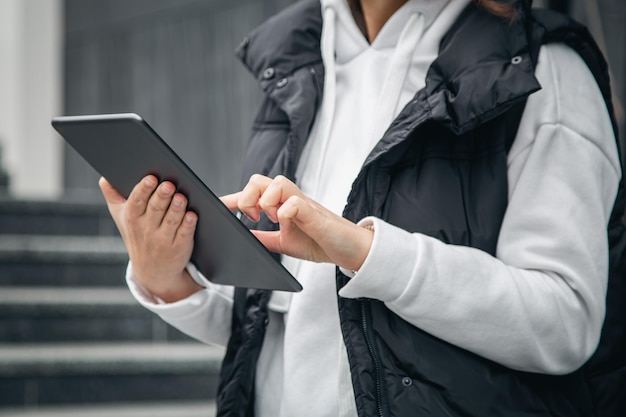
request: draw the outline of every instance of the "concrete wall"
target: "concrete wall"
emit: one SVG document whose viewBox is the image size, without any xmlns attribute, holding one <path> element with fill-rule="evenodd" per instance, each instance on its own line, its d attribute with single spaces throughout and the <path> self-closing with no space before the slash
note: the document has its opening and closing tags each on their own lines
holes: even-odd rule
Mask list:
<svg viewBox="0 0 626 417">
<path fill-rule="evenodd" d="M 3 159 L 0 163 L 10 176 L 10 192 L 17 197 L 52 197 L 58 195 L 62 188 L 62 151 L 61 142 L 50 127 L 50 118 L 61 113 L 62 43 L 62 2 L 58 0 L 1 0 L 0 6 L 0 144 L 3 150 Z"/>
<path fill-rule="evenodd" d="M 268 17 L 292 1 L 286 0 L 107 0 L 66 0 L 65 90 L 65 114 L 133 112 L 141 114 L 181 156 L 204 181 L 218 193 L 232 192 L 239 186 L 243 152 L 260 95 L 257 83 L 234 56 L 234 49 L 249 32 Z M 70 149 L 66 149 L 64 181 L 68 193 L 86 196 L 96 192 L 97 175 Z"/>
</svg>

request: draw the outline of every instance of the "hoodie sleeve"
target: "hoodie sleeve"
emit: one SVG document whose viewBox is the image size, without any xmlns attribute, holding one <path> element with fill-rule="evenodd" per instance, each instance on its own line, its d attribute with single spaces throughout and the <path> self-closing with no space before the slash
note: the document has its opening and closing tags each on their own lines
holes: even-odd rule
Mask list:
<svg viewBox="0 0 626 417">
<path fill-rule="evenodd" d="M 126 280 L 132 294 L 141 305 L 159 316 L 163 320 L 191 337 L 203 342 L 225 347 L 230 336 L 230 329 L 233 301 L 233 287 L 214 284 L 209 281 L 190 263 L 187 268 L 191 276 L 203 289 L 184 299 L 173 303 L 166 303 L 152 294 L 135 279 L 130 261 L 126 273 Z"/>
<path fill-rule="evenodd" d="M 437 337 L 513 369 L 550 374 L 563 374 L 577 370 L 597 348 L 605 311 L 605 298 L 608 270 L 608 248 L 606 229 L 621 175 L 616 144 L 605 104 L 593 77 L 578 55 L 564 45 L 556 44 L 542 48 L 536 74 L 544 89 L 529 98 L 516 140 L 508 157 L 509 202 L 500 233 L 495 257 L 474 248 L 444 244 L 439 240 L 419 234 L 411 234 L 375 218 L 367 218 L 362 221 L 374 223 L 375 235 L 370 254 L 360 270 L 340 292 L 341 296 L 351 298 L 363 297 L 379 299 L 405 320 Z"/>
</svg>

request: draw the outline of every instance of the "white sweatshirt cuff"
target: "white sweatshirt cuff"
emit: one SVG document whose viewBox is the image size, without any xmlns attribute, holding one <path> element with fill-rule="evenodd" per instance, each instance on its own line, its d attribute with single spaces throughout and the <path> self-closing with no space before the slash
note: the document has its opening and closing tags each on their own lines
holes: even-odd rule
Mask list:
<svg viewBox="0 0 626 417">
<path fill-rule="evenodd" d="M 205 343 L 225 346 L 230 335 L 230 326 L 232 314 L 233 296 L 233 287 L 219 285 L 211 283 L 197 270 L 193 264 L 188 264 L 187 269 L 193 279 L 205 288 L 184 299 L 171 303 L 166 303 L 153 295 L 135 279 L 131 263 L 129 263 L 126 275 L 126 280 L 132 294 L 142 306 L 161 317 L 164 321 L 177 328 L 184 333 Z"/>
<path fill-rule="evenodd" d="M 417 241 L 411 233 L 387 223 L 375 217 L 366 217 L 357 224 L 361 225 L 374 224 L 374 238 L 369 254 L 359 271 L 354 274 L 349 282 L 339 291 L 339 295 L 346 298 L 359 298 L 363 297 L 377 299 L 384 302 L 390 302 L 400 297 L 406 287 L 406 280 L 393 278 L 398 277 L 407 277 L 413 274 L 417 264 Z M 390 260 L 400 260 L 391 263 Z M 350 276 L 350 271 L 344 271 Z"/>
<path fill-rule="evenodd" d="M 199 306 L 203 305 L 206 301 L 208 295 L 206 290 L 199 291 L 184 299 L 171 303 L 167 303 L 153 294 L 140 283 L 137 281 L 132 268 L 132 263 L 129 261 L 126 272 L 126 281 L 131 293 L 140 304 L 147 309 L 159 315 L 165 315 L 167 318 L 176 319 L 196 314 Z M 207 279 L 200 273 L 192 263 L 188 263 L 187 269 L 191 277 L 200 285 L 207 288 L 211 285 Z"/>
</svg>

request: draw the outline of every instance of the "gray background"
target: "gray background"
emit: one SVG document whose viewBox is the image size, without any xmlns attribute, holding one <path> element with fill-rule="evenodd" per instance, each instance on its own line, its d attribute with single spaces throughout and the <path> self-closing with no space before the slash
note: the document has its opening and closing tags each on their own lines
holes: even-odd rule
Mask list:
<svg viewBox="0 0 626 417">
<path fill-rule="evenodd" d="M 256 82 L 234 56 L 234 50 L 248 32 L 291 1 L 285 0 L 241 0 L 235 1 L 211 0 L 67 0 L 65 5 L 66 33 L 64 94 L 65 100 L 64 110 L 67 115 L 99 113 L 134 112 L 141 114 L 170 144 L 210 187 L 220 194 L 233 191 L 239 183 L 241 172 L 241 159 L 248 133 L 260 95 Z M 95 187 L 97 176 L 71 149 L 66 148 L 64 182 L 69 191 L 84 192 Z"/>
</svg>

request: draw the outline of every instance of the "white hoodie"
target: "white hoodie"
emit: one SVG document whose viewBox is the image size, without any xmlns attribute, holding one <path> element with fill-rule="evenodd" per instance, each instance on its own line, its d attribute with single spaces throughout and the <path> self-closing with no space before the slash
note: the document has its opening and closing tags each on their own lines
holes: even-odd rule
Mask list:
<svg viewBox="0 0 626 417">
<path fill-rule="evenodd" d="M 606 222 L 615 197 L 620 171 L 611 125 L 596 83 L 578 54 L 561 45 L 543 47 L 536 75 L 544 89 L 530 97 L 514 144 L 508 156 L 509 204 L 502 226 L 495 258 L 473 248 L 449 245 L 420 234 L 411 234 L 374 218 L 364 219 L 375 224 L 374 244 L 362 268 L 340 292 L 341 297 L 367 297 L 382 300 L 395 313 L 431 334 L 509 367 L 532 372 L 565 373 L 574 370 L 595 350 L 603 318 L 607 268 Z M 351 185 L 368 153 L 401 108 L 424 84 L 425 73 L 437 54 L 440 39 L 470 0 L 410 0 L 390 19 L 370 46 L 355 25 L 345 0 L 322 0 L 324 19 L 322 53 L 327 71 L 324 99 L 296 174 L 302 190 L 336 213 L 341 214 Z M 256 412 L 260 417 L 319 416 L 356 416 L 345 349 L 340 333 L 333 265 L 311 263 L 284 257 L 282 262 L 302 282 L 304 290 L 299 294 L 274 293 L 270 303 L 270 321 L 257 369 Z M 211 284 L 190 265 L 192 276 L 207 288 L 178 303 L 162 304 L 134 282 L 130 267 L 127 279 L 132 292 L 141 303 L 178 328 L 203 341 L 225 345 L 229 335 L 233 289 Z"/>
</svg>

